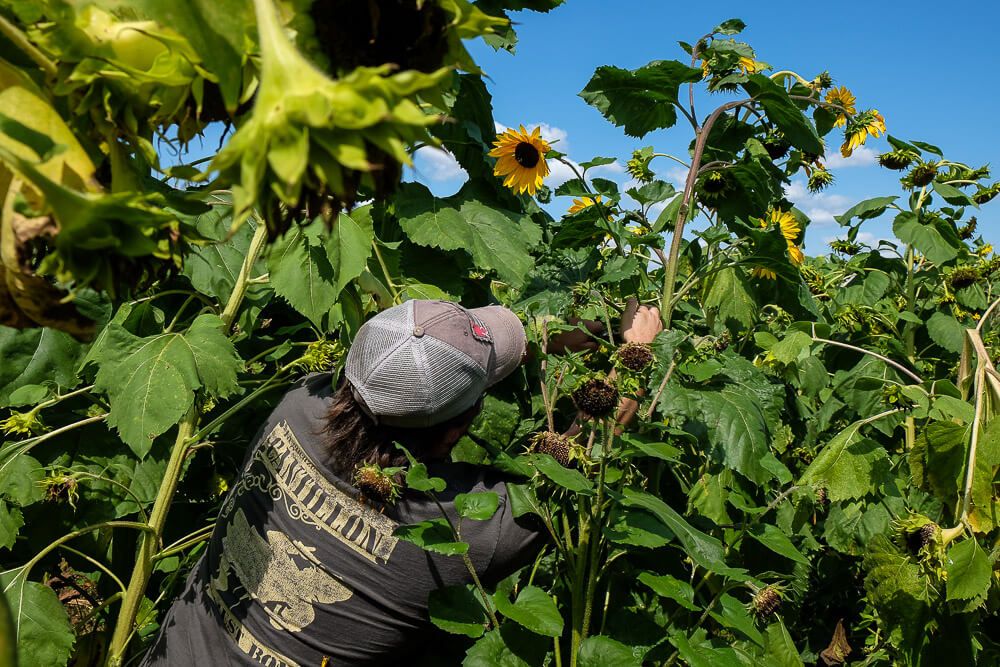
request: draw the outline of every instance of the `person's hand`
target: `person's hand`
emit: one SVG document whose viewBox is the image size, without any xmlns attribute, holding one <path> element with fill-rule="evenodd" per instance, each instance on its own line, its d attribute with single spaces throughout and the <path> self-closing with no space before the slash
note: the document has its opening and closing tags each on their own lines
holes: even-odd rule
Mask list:
<svg viewBox="0 0 1000 667">
<path fill-rule="evenodd" d="M 593 338 L 604 334 L 604 325 L 600 322 L 589 320 L 582 321 L 577 318 L 570 318 L 569 325 L 580 325 L 576 329 L 553 335 L 549 339 L 547 349 L 548 354 L 563 354 L 569 352 L 577 352 L 598 349 L 599 343 Z"/>
<path fill-rule="evenodd" d="M 625 342 L 646 343 L 651 343 L 659 332 L 663 330 L 659 309 L 655 307 L 639 306 L 636 298 L 630 298 L 627 303 L 621 319 L 621 336 Z"/>
</svg>

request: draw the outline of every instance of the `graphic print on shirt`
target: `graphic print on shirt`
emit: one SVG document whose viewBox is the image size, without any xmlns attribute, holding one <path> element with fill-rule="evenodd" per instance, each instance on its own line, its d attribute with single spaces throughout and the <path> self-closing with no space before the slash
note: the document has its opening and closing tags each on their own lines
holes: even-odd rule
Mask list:
<svg viewBox="0 0 1000 667">
<path fill-rule="evenodd" d="M 398 541 L 393 534 L 398 524 L 384 515 L 361 504 L 329 482 L 304 451 L 295 435 L 286 422 L 282 421 L 277 424 L 260 444 L 221 510 L 220 518 L 225 518 L 232 512 L 240 496 L 254 488 L 268 494 L 275 503 L 282 502 L 290 518 L 329 534 L 359 555 L 374 563 L 387 563 Z"/>
<path fill-rule="evenodd" d="M 315 549 L 276 531 L 267 531 L 263 538 L 248 522 L 242 510 L 236 510 L 222 540 L 222 555 L 217 573 L 210 583 L 217 593 L 227 593 L 256 601 L 268 616 L 271 625 L 278 630 L 299 632 L 315 620 L 314 604 L 328 604 L 345 601 L 352 596 L 352 592 L 337 579 L 323 570 L 314 555 Z M 240 596 L 238 584 L 244 592 Z"/>
</svg>

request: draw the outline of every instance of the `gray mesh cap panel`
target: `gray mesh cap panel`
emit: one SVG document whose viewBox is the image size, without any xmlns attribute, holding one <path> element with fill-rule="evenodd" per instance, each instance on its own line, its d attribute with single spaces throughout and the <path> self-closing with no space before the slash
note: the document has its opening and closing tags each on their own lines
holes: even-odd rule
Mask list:
<svg viewBox="0 0 1000 667">
<path fill-rule="evenodd" d="M 357 397 L 372 416 L 381 423 L 406 427 L 426 427 L 442 422 L 472 407 L 488 386 L 510 373 L 520 360 L 526 342 L 523 329 L 513 312 L 500 307 L 489 307 L 469 311 L 454 303 L 412 300 L 379 313 L 361 327 L 347 356 L 345 374 Z"/>
</svg>

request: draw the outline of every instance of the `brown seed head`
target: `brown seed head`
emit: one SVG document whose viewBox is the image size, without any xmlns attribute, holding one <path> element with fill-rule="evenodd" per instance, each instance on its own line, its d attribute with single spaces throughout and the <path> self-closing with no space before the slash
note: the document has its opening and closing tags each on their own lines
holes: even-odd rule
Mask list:
<svg viewBox="0 0 1000 667">
<path fill-rule="evenodd" d="M 358 467 L 355 471 L 354 478 L 354 485 L 365 498 L 382 503 L 391 503 L 399 496 L 398 483 L 378 465 L 368 464 Z"/>
<path fill-rule="evenodd" d="M 635 372 L 639 372 L 644 370 L 650 365 L 653 360 L 653 354 L 648 344 L 629 342 L 620 346 L 616 354 L 617 358 L 622 367 Z"/>
<path fill-rule="evenodd" d="M 560 434 L 549 431 L 545 431 L 537 434 L 532 439 L 532 449 L 537 452 L 550 455 L 564 467 L 569 467 L 571 461 L 570 456 L 572 444 L 570 438 Z"/>
<path fill-rule="evenodd" d="M 780 607 L 782 600 L 780 592 L 773 586 L 767 586 L 757 592 L 752 601 L 752 606 L 755 613 L 759 618 L 766 620 L 773 616 Z"/>
<path fill-rule="evenodd" d="M 615 387 L 604 379 L 592 378 L 582 383 L 572 394 L 574 401 L 579 409 L 592 417 L 599 418 L 606 416 L 617 406 L 619 395 Z"/>
</svg>

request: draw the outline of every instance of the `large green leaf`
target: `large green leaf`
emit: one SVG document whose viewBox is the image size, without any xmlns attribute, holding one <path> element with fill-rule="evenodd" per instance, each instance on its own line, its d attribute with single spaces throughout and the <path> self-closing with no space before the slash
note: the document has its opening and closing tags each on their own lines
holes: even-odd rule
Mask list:
<svg viewBox="0 0 1000 667">
<path fill-rule="evenodd" d="M 916 215 L 907 211 L 903 211 L 895 219 L 893 225 L 893 232 L 903 242 L 911 245 L 933 262 L 939 264 L 948 262 L 956 257 L 962 244 L 953 230 L 950 234 L 942 234 L 942 228 L 933 222 L 924 223 L 920 221 Z M 943 221 L 941 225 L 952 225 L 951 221 Z"/>
<path fill-rule="evenodd" d="M 803 661 L 783 621 L 779 618 L 777 622 L 771 624 L 768 628 L 766 634 L 767 655 L 769 659 L 769 664 L 775 667 L 803 667 Z"/>
<path fill-rule="evenodd" d="M 477 641 L 468 651 L 462 663 L 463 667 L 535 667 L 544 664 L 547 651 L 552 645 L 552 640 L 531 633 L 516 623 L 503 623 L 500 628 L 492 630 Z"/>
<path fill-rule="evenodd" d="M 509 619 L 538 634 L 551 637 L 559 637 L 563 630 L 563 619 L 555 602 L 545 591 L 535 586 L 528 585 L 521 589 L 517 596 L 515 601 L 511 602 L 506 590 L 498 590 L 493 597 L 499 612 Z"/>
<path fill-rule="evenodd" d="M 445 518 L 438 518 L 417 523 L 398 526 L 394 531 L 394 535 L 415 545 L 425 550 L 446 555 L 459 555 L 467 553 L 469 549 L 469 544 L 464 542 L 456 542 L 450 527 Z"/>
<path fill-rule="evenodd" d="M 946 350 L 958 354 L 962 353 L 965 337 L 965 328 L 958 322 L 954 316 L 938 310 L 929 317 L 926 323 L 927 331 L 932 340 Z"/>
<path fill-rule="evenodd" d="M 621 667 L 640 667 L 642 663 L 641 651 L 638 656 L 632 648 L 607 636 L 597 635 L 586 638 L 580 645 L 577 664 L 581 667 L 606 667 L 610 666 Z"/>
<path fill-rule="evenodd" d="M 779 528 L 772 524 L 760 524 L 749 532 L 749 535 L 772 551 L 789 559 L 805 565 L 809 565 L 809 561 L 793 543 L 789 537 Z"/>
<path fill-rule="evenodd" d="M 86 346 L 75 340 L 68 334 L 48 328 L 39 328 L 19 330 L 0 326 L 0 406 L 7 405 L 11 394 L 21 387 L 34 384 L 51 384 L 66 388 L 74 386 L 77 382 L 76 367 L 86 351 Z"/>
<path fill-rule="evenodd" d="M 588 104 L 595 107 L 612 123 L 623 128 L 628 136 L 641 137 L 653 130 L 672 127 L 676 121 L 676 111 L 673 106 L 677 103 L 679 86 L 684 83 L 701 81 L 702 71 L 675 61 L 654 61 L 635 70 L 628 70 L 612 66 L 599 67 L 580 95 Z"/>
<path fill-rule="evenodd" d="M 676 511 L 660 499 L 647 493 L 626 488 L 623 503 L 629 506 L 636 507 L 646 510 L 661 520 L 674 533 L 687 555 L 698 565 L 714 572 L 742 578 L 743 572 L 728 566 L 725 562 L 725 551 L 719 540 L 700 531 L 692 526 Z"/>
<path fill-rule="evenodd" d="M 737 471 L 756 483 L 764 483 L 774 475 L 761 463 L 769 452 L 768 424 L 766 418 L 754 396 L 738 386 L 728 386 L 721 390 L 700 392 L 701 409 L 713 448 L 720 452 L 725 465 Z"/>
<path fill-rule="evenodd" d="M 748 327 L 755 321 L 757 305 L 750 291 L 745 274 L 741 268 L 734 266 L 719 270 L 709 282 L 703 301 L 703 305 L 706 309 L 715 310 L 719 319 L 734 331 Z"/>
<path fill-rule="evenodd" d="M 861 438 L 860 430 L 868 421 L 860 420 L 851 424 L 831 439 L 802 475 L 798 485 L 814 485 L 826 488 L 829 499 L 834 501 L 858 498 L 874 490 L 872 482 L 872 473 L 874 462 L 885 457 L 885 451 L 875 442 Z"/>
<path fill-rule="evenodd" d="M 122 438 L 140 458 L 148 452 L 154 438 L 176 423 L 192 404 L 195 391 L 202 388 L 211 395 L 223 397 L 237 390 L 236 373 L 241 363 L 232 344 L 223 332 L 221 319 L 214 315 L 199 315 L 186 333 L 164 333 L 144 338 L 135 336 L 119 325 L 110 325 L 106 341 L 102 346 L 97 359 L 100 367 L 96 379 L 96 388 L 108 394 L 111 404 L 108 423 L 117 428 Z"/>
<path fill-rule="evenodd" d="M 638 578 L 640 582 L 648 586 L 659 595 L 673 600 L 686 609 L 696 611 L 700 609 L 694 602 L 694 590 L 690 584 L 669 575 L 655 575 L 649 572 L 642 572 Z"/>
<path fill-rule="evenodd" d="M 985 597 L 991 582 L 992 566 L 989 557 L 975 539 L 966 539 L 952 546 L 948 551 L 945 566 L 948 575 L 947 582 L 947 600 L 962 600 Z"/>
<path fill-rule="evenodd" d="M 431 622 L 438 627 L 450 633 L 465 635 L 472 638 L 483 636 L 487 619 L 485 611 L 474 586 L 455 585 L 437 589 L 430 594 L 428 611 Z"/>
<path fill-rule="evenodd" d="M 23 570 L 14 570 L 0 574 L 0 585 L 10 608 L 16 630 L 19 661 L 19 667 L 50 667 L 67 664 L 75 639 L 67 614 L 52 588 L 36 582 L 28 581 L 22 576 Z"/>
<path fill-rule="evenodd" d="M 764 74 L 751 74 L 744 86 L 748 93 L 763 106 L 768 118 L 772 121 L 794 147 L 806 152 L 822 155 L 825 150 L 815 127 L 805 114 L 795 105 L 784 88 Z"/>
<path fill-rule="evenodd" d="M 397 198 L 396 211 L 402 228 L 414 243 L 449 250 L 463 250 L 468 251 L 477 267 L 495 271 L 501 279 L 517 286 L 521 285 L 534 265 L 531 255 L 532 248 L 541 240 L 540 230 L 529 218 L 479 200 L 480 193 L 467 184 L 459 193 L 446 199 L 435 198 L 425 186 L 409 182 L 402 187 Z"/>
</svg>

